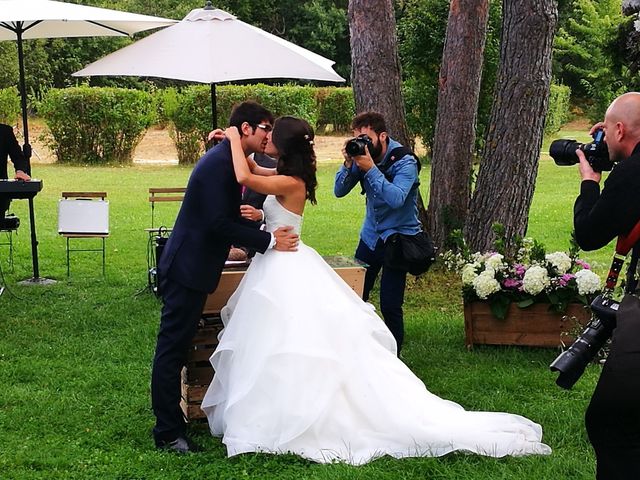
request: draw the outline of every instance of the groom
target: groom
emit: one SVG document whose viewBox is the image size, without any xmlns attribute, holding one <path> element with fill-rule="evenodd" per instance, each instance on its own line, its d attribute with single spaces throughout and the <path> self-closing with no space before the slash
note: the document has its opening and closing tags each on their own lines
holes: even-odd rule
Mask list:
<svg viewBox="0 0 640 480">
<path fill-rule="evenodd" d="M 175 225 L 161 256 L 158 268 L 163 304 L 151 379 L 152 404 L 156 422 L 153 433 L 157 448 L 183 453 L 194 450 L 185 435 L 186 426 L 180 407 L 180 372 L 186 362 L 188 351 L 197 328 L 208 293 L 213 292 L 217 287 L 231 244 L 245 245 L 262 253 L 271 247 L 284 251 L 296 250 L 299 236 L 291 232 L 291 227 L 281 227 L 272 234 L 252 227 L 251 222 L 240 217 L 241 189 L 235 178 L 229 140 L 224 140 L 200 159 L 192 172 Z M 241 142 L 245 155 L 264 151 L 274 118 L 268 110 L 254 102 L 243 102 L 233 110 L 229 123 L 241 132 Z"/>
</svg>

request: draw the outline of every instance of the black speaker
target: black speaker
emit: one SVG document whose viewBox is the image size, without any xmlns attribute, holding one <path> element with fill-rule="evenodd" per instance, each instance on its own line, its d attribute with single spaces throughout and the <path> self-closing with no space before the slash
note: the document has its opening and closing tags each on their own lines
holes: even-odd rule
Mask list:
<svg viewBox="0 0 640 480">
<path fill-rule="evenodd" d="M 10 214 L 5 217 L 0 219 L 0 229 L 7 230 L 15 230 L 19 227 L 20 223 L 20 219 L 12 214 Z"/>
</svg>

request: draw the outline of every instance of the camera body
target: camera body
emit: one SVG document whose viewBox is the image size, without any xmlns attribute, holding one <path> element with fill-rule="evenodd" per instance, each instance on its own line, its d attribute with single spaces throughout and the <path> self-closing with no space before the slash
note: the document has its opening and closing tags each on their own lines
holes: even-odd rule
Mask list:
<svg viewBox="0 0 640 480">
<path fill-rule="evenodd" d="M 365 134 L 360 135 L 351 139 L 346 143 L 345 148 L 346 153 L 351 157 L 365 155 L 366 153 L 365 147 L 367 147 L 370 153 L 373 149 L 373 144 L 372 140 L 369 136 Z"/>
<path fill-rule="evenodd" d="M 589 143 L 583 144 L 571 139 L 560 139 L 552 142 L 548 152 L 558 166 L 568 166 L 580 163 L 575 150 L 580 150 L 584 152 L 586 158 L 594 171 L 599 172 L 612 170 L 614 163 L 609 159 L 609 155 L 604 133 L 603 129 L 598 129 L 593 134 L 593 142 Z"/>
<path fill-rule="evenodd" d="M 610 337 L 616 325 L 616 315 L 619 308 L 619 302 L 599 294 L 593 301 L 590 306 L 593 315 L 591 320 L 572 345 L 552 362 L 549 367 L 552 371 L 560 372 L 555 384 L 565 389 L 570 389 L 577 381 L 584 372 L 587 365 L 595 356 L 600 349 Z"/>
</svg>

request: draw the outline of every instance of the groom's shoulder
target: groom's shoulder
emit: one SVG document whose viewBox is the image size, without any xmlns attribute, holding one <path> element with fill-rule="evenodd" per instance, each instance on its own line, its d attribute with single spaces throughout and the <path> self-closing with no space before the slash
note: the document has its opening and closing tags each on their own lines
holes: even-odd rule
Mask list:
<svg viewBox="0 0 640 480">
<path fill-rule="evenodd" d="M 195 167 L 196 169 L 207 168 L 215 168 L 222 165 L 231 165 L 231 151 L 228 143 L 226 144 L 220 143 L 205 153 L 197 162 Z"/>
</svg>

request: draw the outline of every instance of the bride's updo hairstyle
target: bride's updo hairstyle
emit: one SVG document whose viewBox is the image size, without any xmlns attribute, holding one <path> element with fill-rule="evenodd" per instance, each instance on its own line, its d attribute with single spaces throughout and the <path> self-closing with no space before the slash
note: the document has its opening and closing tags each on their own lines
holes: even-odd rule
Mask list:
<svg viewBox="0 0 640 480">
<path fill-rule="evenodd" d="M 314 132 L 311 126 L 304 119 L 288 116 L 284 116 L 276 119 L 272 135 L 272 141 L 280 155 L 277 167 L 278 174 L 299 177 L 304 181 L 306 188 L 306 197 L 312 204 L 316 204 L 315 190 L 317 186 L 316 171 L 316 155 L 313 147 L 314 141 Z"/>
</svg>

